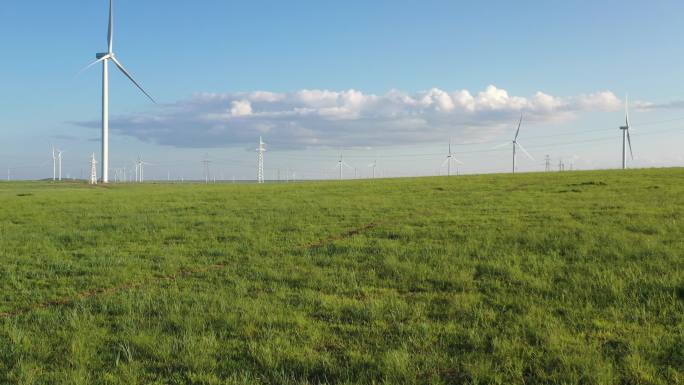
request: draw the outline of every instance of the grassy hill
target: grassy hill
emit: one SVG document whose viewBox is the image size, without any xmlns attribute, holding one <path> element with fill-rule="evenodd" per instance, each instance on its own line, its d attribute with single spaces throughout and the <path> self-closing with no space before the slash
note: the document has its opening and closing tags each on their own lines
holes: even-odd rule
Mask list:
<svg viewBox="0 0 684 385">
<path fill-rule="evenodd" d="M 684 169 L 645 170 L 478 176 L 266 185 L 123 185 L 95 186 L 46 183 L 0 183 L 0 383 L 16 384 L 412 384 L 684 384 Z"/>
</svg>

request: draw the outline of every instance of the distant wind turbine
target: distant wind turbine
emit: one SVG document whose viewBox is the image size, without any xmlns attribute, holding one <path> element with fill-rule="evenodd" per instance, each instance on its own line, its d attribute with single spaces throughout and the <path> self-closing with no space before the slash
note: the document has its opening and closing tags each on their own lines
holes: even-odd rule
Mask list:
<svg viewBox="0 0 684 385">
<path fill-rule="evenodd" d="M 631 142 L 630 133 L 629 107 L 628 97 L 626 97 L 625 102 L 625 126 L 621 126 L 620 128 L 623 134 L 622 157 L 622 169 L 627 169 L 627 144 L 629 147 L 630 155 L 632 160 L 634 159 Z"/>
<path fill-rule="evenodd" d="M 62 179 L 62 169 L 63 151 L 61 150 L 57 150 L 58 171 L 58 180 L 61 181 Z"/>
<path fill-rule="evenodd" d="M 519 142 L 518 139 L 523 118 L 523 115 L 521 114 L 519 122 L 515 136 L 512 142 L 513 153 L 512 160 L 512 172 L 515 173 L 516 171 L 516 164 L 517 156 L 516 152 L 519 147 L 528 158 L 534 161 L 534 159 L 527 151 Z M 501 148 L 507 146 L 511 144 L 510 142 L 507 142 L 495 147 L 495 149 Z"/>
<path fill-rule="evenodd" d="M 113 51 L 113 0 L 109 0 L 109 16 L 108 35 L 107 40 L 108 48 L 107 52 L 96 54 L 96 60 L 86 67 L 84 70 L 89 68 L 98 63 L 103 62 L 102 89 L 102 159 L 101 163 L 102 175 L 102 183 L 108 183 L 109 159 L 109 61 L 111 60 L 118 69 L 145 95 L 154 103 L 156 103 L 154 99 L 150 96 L 117 59 Z"/>
<path fill-rule="evenodd" d="M 355 169 L 345 162 L 344 163 L 342 152 L 340 152 L 338 164 L 339 172 L 339 180 L 342 180 L 343 178 L 343 168 L 346 167 L 351 170 L 353 170 Z"/>
<path fill-rule="evenodd" d="M 463 164 L 464 163 L 454 157 L 452 152 L 452 148 L 451 137 L 449 140 L 449 151 L 445 161 L 442 163 L 441 167 L 443 167 L 447 164 L 447 175 L 451 177 L 451 168 L 452 162 L 455 162 L 459 164 Z"/>
<path fill-rule="evenodd" d="M 146 165 L 150 165 L 152 164 L 144 161 L 143 161 L 141 157 L 139 155 L 138 159 L 135 164 L 136 168 L 135 170 L 136 174 L 136 182 L 143 183 L 144 183 L 144 166 Z"/>
<path fill-rule="evenodd" d="M 58 149 L 53 146 L 52 147 L 53 170 L 53 181 L 57 180 L 62 181 L 62 165 L 63 155 L 64 151 Z"/>
<path fill-rule="evenodd" d="M 367 166 L 370 168 L 372 168 L 372 179 L 375 179 L 376 177 L 377 159 L 375 159 L 372 163 Z"/>
<path fill-rule="evenodd" d="M 52 151 L 53 169 L 53 176 L 52 180 L 55 181 L 56 181 L 57 175 L 57 151 L 55 147 L 53 146 L 51 146 Z"/>
</svg>

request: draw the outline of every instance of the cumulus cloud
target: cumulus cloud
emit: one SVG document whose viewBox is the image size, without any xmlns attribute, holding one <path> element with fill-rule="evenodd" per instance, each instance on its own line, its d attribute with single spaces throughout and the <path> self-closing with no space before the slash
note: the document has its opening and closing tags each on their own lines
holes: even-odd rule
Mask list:
<svg viewBox="0 0 684 385">
<path fill-rule="evenodd" d="M 161 106 L 157 111 L 115 117 L 110 124 L 113 130 L 148 142 L 179 147 L 217 147 L 251 145 L 257 136 L 265 136 L 273 148 L 302 148 L 318 146 L 343 147 L 361 147 L 441 141 L 450 135 L 465 143 L 487 139 L 514 125 L 517 116 L 524 112 L 527 121 L 548 122 L 568 120 L 583 112 L 620 110 L 622 103 L 612 92 L 606 91 L 571 97 L 560 97 L 538 92 L 529 97 L 511 95 L 505 90 L 492 86 L 474 94 L 467 90 L 447 91 L 435 88 L 414 94 L 393 90 L 381 95 L 367 94 L 357 90 L 336 91 L 326 90 L 305 90 L 283 93 L 261 91 L 234 93 L 198 93 L 187 99 Z M 80 125 L 97 127 L 100 122 L 84 122 Z"/>
<path fill-rule="evenodd" d="M 239 101 L 233 101 L 231 104 L 231 116 L 235 117 L 239 117 L 248 116 L 252 114 L 252 108 L 250 100 L 241 100 Z"/>
</svg>

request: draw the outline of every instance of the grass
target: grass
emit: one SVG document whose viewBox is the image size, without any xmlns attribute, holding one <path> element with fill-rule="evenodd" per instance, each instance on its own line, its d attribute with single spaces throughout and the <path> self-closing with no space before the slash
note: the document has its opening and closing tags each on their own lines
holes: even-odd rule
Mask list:
<svg viewBox="0 0 684 385">
<path fill-rule="evenodd" d="M 117 185 L 92 187 L 78 184 L 0 183 L 0 384 L 661 384 L 684 384 L 684 169 L 648 170 L 581 172 L 266 185 Z"/>
</svg>

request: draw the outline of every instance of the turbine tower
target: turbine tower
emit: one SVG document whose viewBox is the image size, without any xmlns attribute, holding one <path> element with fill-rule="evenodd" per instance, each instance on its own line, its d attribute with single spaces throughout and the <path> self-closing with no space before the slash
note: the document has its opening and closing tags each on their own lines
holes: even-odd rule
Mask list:
<svg viewBox="0 0 684 385">
<path fill-rule="evenodd" d="M 92 153 L 90 161 L 91 170 L 89 184 L 93 185 L 97 184 L 97 161 L 95 157 L 95 153 Z"/>
<path fill-rule="evenodd" d="M 103 66 L 102 85 L 102 160 L 101 164 L 102 172 L 102 183 L 109 183 L 108 171 L 109 167 L 109 61 L 112 61 L 115 66 L 145 95 L 154 103 L 156 104 L 155 100 L 150 96 L 117 59 L 113 51 L 113 34 L 114 30 L 113 21 L 113 0 L 109 0 L 109 14 L 108 35 L 107 40 L 108 48 L 107 52 L 96 54 L 96 60 L 85 68 L 87 69 L 98 63 L 102 62 Z"/>
<path fill-rule="evenodd" d="M 534 159 L 520 143 L 518 139 L 523 118 L 523 115 L 521 114 L 519 122 L 515 136 L 512 142 L 513 153 L 512 160 L 512 172 L 516 174 L 516 166 L 517 156 L 516 152 L 519 147 L 523 152 L 529 159 L 534 161 Z M 495 149 L 502 148 L 500 147 L 508 146 L 511 142 L 507 142 L 495 147 Z"/>
<path fill-rule="evenodd" d="M 257 183 L 259 184 L 263 184 L 264 182 L 264 152 L 266 151 L 265 144 L 260 136 L 259 141 L 259 147 L 257 150 L 258 154 L 257 161 L 258 162 L 257 167 L 258 167 L 257 174 Z"/>
<path fill-rule="evenodd" d="M 625 104 L 625 126 L 621 126 L 620 128 L 622 131 L 623 136 L 622 151 L 622 168 L 623 170 L 627 168 L 627 144 L 629 147 L 630 155 L 632 160 L 634 158 L 633 155 L 630 134 L 629 110 L 628 97 L 626 97 Z"/>
<path fill-rule="evenodd" d="M 464 163 L 454 157 L 452 152 L 452 148 L 451 137 L 449 140 L 449 151 L 446 160 L 442 163 L 441 167 L 444 167 L 444 165 L 447 165 L 447 176 L 451 176 L 451 166 L 452 162 L 457 162 L 455 163 L 463 164 Z"/>
</svg>

